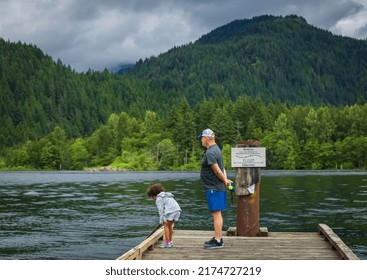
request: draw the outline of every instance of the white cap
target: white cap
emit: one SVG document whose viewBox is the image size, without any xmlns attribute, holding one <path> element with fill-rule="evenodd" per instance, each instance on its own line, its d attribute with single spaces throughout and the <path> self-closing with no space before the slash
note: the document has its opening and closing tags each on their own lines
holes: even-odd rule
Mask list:
<svg viewBox="0 0 367 280">
<path fill-rule="evenodd" d="M 199 134 L 197 138 L 199 138 L 199 139 L 203 137 L 215 138 L 215 136 L 214 132 L 210 129 L 207 129 L 203 130 L 201 134 Z"/>
</svg>

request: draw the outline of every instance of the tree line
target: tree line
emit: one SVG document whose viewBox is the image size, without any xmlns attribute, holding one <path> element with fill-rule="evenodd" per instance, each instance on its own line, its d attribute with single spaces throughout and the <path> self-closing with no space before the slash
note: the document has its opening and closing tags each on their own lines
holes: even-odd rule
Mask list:
<svg viewBox="0 0 367 280">
<path fill-rule="evenodd" d="M 88 137 L 68 137 L 65 131 L 58 126 L 49 134 L 36 140 L 29 140 L 24 144 L 6 149 L 0 161 L 0 168 L 21 169 L 48 169 L 81 170 L 93 167 L 109 166 L 121 170 L 199 170 L 203 149 L 196 136 L 208 126 L 216 132 L 216 140 L 223 151 L 226 168 L 230 168 L 230 151 L 237 141 L 252 139 L 261 141 L 261 146 L 266 147 L 268 169 L 359 169 L 367 167 L 367 104 L 357 104 L 350 106 L 306 106 L 296 105 L 292 106 L 279 103 L 265 103 L 258 98 L 242 96 L 235 101 L 227 101 L 223 99 L 210 99 L 191 107 L 185 98 L 179 105 L 172 107 L 165 117 L 149 110 L 140 118 L 124 112 L 111 114 L 106 123 L 102 124 Z"/>
<path fill-rule="evenodd" d="M 238 20 L 218 28 L 199 38 L 196 42 L 174 48 L 156 57 L 138 61 L 130 70 L 121 75 L 113 74 L 106 70 L 101 72 L 89 70 L 84 73 L 77 73 L 69 66 L 65 66 L 59 59 L 55 61 L 35 46 L 24 44 L 20 42 L 14 43 L 0 39 L 0 155 L 4 147 L 9 147 L 48 135 L 57 125 L 64 130 L 68 138 L 85 137 L 89 136 L 114 113 L 125 112 L 131 117 L 142 119 L 146 111 L 152 111 L 166 118 L 171 107 L 179 105 L 184 97 L 192 107 L 208 99 L 222 99 L 233 102 L 240 96 L 245 95 L 259 97 L 265 102 L 321 106 L 326 105 L 352 105 L 358 102 L 364 103 L 367 98 L 367 41 L 337 36 L 308 24 L 303 18 L 295 16 L 282 17 L 262 16 L 247 20 Z"/>
<path fill-rule="evenodd" d="M 249 139 L 260 140 L 267 149 L 268 169 L 305 169 L 366 168 L 366 138 L 367 56 L 367 41 L 337 36 L 308 24 L 304 19 L 296 16 L 281 17 L 263 16 L 249 20 L 238 20 L 216 29 L 192 43 L 172 49 L 156 57 L 138 61 L 133 68 L 121 75 L 89 70 L 84 73 L 77 73 L 59 60 L 55 61 L 35 46 L 0 40 L 0 168 L 65 169 L 77 170 L 90 167 L 111 165 L 116 168 L 138 170 L 198 169 L 203 151 L 195 136 L 207 126 L 217 132 L 217 140 L 229 159 L 230 148 L 236 141 Z"/>
</svg>

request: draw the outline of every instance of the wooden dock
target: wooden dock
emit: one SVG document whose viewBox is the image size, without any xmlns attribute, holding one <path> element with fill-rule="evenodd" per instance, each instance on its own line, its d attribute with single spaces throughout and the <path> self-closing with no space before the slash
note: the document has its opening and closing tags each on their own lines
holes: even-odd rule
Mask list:
<svg viewBox="0 0 367 280">
<path fill-rule="evenodd" d="M 163 227 L 160 228 L 140 244 L 119 257 L 118 260 L 216 260 L 228 260 L 232 259 L 243 260 L 336 260 L 340 259 L 353 260 L 359 259 L 346 244 L 325 224 L 319 224 L 319 232 L 267 232 L 266 228 L 259 237 L 243 237 L 232 235 L 231 231 L 227 232 L 223 232 L 224 240 L 224 248 L 213 250 L 207 250 L 203 249 L 203 243 L 212 237 L 213 231 L 183 230 L 175 230 L 173 238 L 174 248 L 167 249 L 158 247 L 162 243 L 163 235 Z"/>
</svg>

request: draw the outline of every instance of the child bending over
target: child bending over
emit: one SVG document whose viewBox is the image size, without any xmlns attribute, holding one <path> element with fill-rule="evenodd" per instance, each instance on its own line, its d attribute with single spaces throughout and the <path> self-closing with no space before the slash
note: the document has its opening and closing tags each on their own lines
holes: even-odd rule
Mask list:
<svg viewBox="0 0 367 280">
<path fill-rule="evenodd" d="M 156 183 L 148 188 L 146 194 L 154 200 L 158 209 L 160 220 L 160 224 L 164 224 L 164 229 L 165 241 L 163 247 L 166 248 L 172 248 L 173 246 L 172 240 L 173 232 L 173 226 L 175 221 L 178 221 L 181 213 L 181 209 L 179 205 L 175 199 L 173 193 L 165 192 L 162 184 Z"/>
</svg>

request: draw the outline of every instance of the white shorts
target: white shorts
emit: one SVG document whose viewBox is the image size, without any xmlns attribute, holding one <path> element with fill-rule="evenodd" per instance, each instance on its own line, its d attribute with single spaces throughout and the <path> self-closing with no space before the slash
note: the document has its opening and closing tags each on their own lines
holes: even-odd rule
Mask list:
<svg viewBox="0 0 367 280">
<path fill-rule="evenodd" d="M 175 212 L 169 213 L 163 216 L 163 220 L 164 222 L 169 221 L 178 221 L 181 213 L 181 211 L 177 211 Z"/>
</svg>

